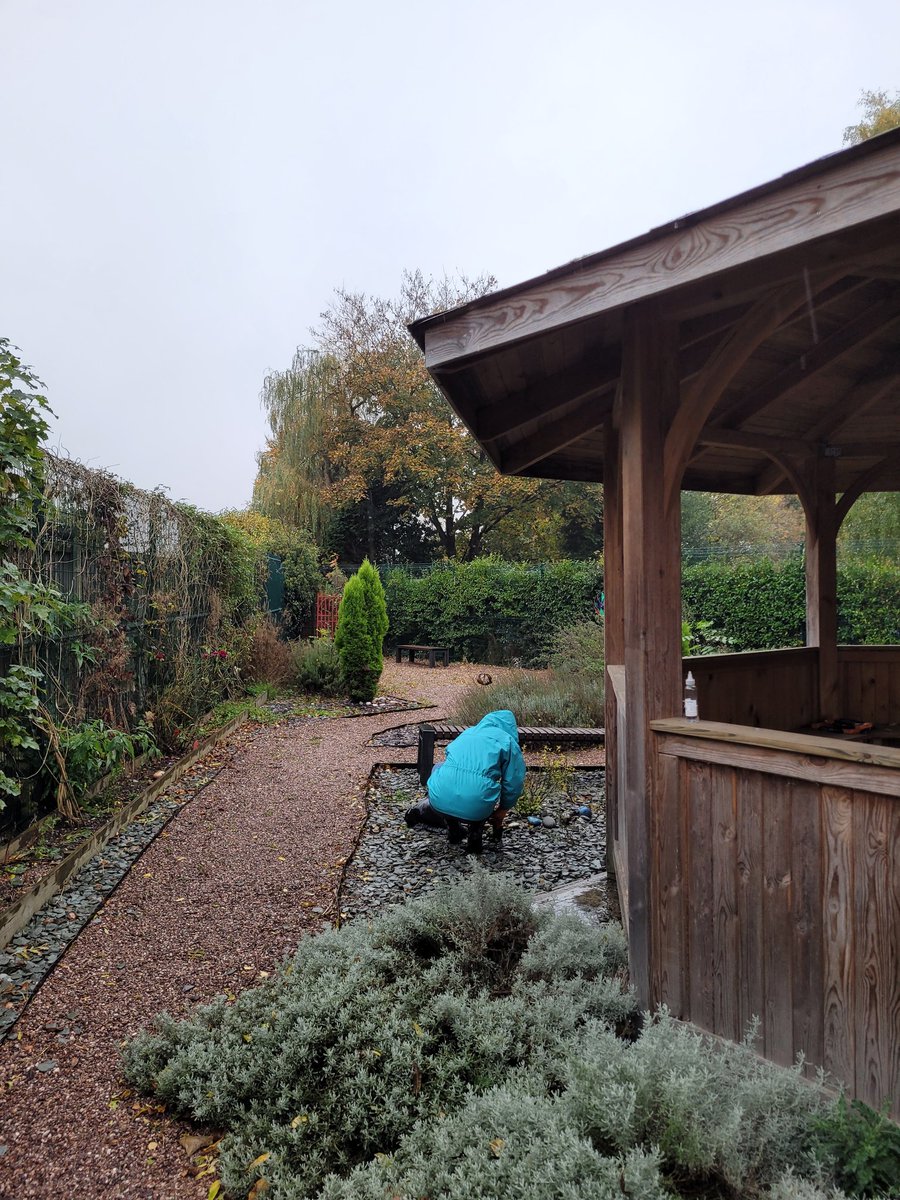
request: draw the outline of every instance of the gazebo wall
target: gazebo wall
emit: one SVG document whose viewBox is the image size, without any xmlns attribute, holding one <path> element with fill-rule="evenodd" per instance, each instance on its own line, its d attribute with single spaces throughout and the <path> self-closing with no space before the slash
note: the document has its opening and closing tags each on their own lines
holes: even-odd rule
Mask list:
<svg viewBox="0 0 900 1200">
<path fill-rule="evenodd" d="M 850 1094 L 878 1108 L 888 1099 L 900 1117 L 900 995 L 897 972 L 900 944 L 900 751 L 734 726 L 678 720 L 653 721 L 661 785 L 652 805 L 651 907 L 651 999 L 714 1034 L 740 1040 L 754 1017 L 760 1019 L 759 1048 L 766 1058 L 788 1066 L 801 1054 L 845 1084 Z"/>
</svg>

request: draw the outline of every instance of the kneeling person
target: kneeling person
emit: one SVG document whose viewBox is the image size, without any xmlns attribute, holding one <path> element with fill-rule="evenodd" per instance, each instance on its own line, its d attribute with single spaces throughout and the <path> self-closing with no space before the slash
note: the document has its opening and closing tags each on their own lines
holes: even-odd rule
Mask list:
<svg viewBox="0 0 900 1200">
<path fill-rule="evenodd" d="M 434 769 L 428 781 L 430 806 L 445 818 L 450 842 L 462 841 L 461 821 L 469 825 L 467 850 L 480 853 L 484 820 L 491 819 L 495 839 L 500 839 L 505 815 L 515 804 L 522 792 L 526 770 L 519 743 L 515 714 L 508 710 L 499 710 L 488 714 L 476 725 L 466 730 L 448 745 L 445 762 Z"/>
</svg>

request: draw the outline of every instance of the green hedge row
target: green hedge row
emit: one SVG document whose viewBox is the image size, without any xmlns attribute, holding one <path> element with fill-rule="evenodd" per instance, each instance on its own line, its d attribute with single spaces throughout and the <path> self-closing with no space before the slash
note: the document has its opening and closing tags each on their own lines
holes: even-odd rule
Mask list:
<svg viewBox="0 0 900 1200">
<path fill-rule="evenodd" d="M 467 563 L 442 565 L 428 574 L 415 577 L 400 568 L 385 572 L 385 587 L 390 623 L 388 643 L 419 643 L 448 645 L 453 657 L 491 663 L 518 660 L 526 667 L 544 664 L 554 632 L 590 615 L 604 586 L 601 562 L 562 561 L 535 567 L 486 558 Z M 716 632 L 729 639 L 734 651 L 803 645 L 805 636 L 804 566 L 800 556 L 776 564 L 767 559 L 743 562 L 707 562 L 683 568 L 683 599 L 686 612 L 693 621 L 711 621 Z M 846 563 L 838 571 L 839 641 L 844 644 L 900 643 L 900 567 L 883 559 Z"/>
<path fill-rule="evenodd" d="M 402 570 L 386 571 L 385 588 L 390 623 L 388 635 L 389 643 L 423 643 L 449 646 L 452 658 L 491 663 L 518 661 L 525 666 L 544 665 L 554 632 L 591 614 L 602 589 L 602 564 L 595 561 L 560 561 L 536 567 L 486 558 L 467 563 L 449 563 L 416 578 Z"/>
<path fill-rule="evenodd" d="M 805 587 L 803 559 L 798 556 L 777 564 L 768 559 L 733 563 L 710 562 L 683 568 L 682 591 L 685 610 L 692 620 L 711 621 L 715 630 L 731 639 L 731 648 L 736 651 L 775 648 L 805 644 Z M 841 644 L 889 644 L 900 642 L 900 567 L 883 559 L 846 563 L 838 569 L 838 639 Z"/>
</svg>

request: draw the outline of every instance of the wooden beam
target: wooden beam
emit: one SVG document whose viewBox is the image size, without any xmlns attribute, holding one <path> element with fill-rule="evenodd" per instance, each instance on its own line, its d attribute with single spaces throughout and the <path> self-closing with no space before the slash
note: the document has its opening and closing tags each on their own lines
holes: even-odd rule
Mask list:
<svg viewBox="0 0 900 1200">
<path fill-rule="evenodd" d="M 864 442 L 839 441 L 834 443 L 823 441 L 811 441 L 805 438 L 789 438 L 707 426 L 701 433 L 697 445 L 743 449 L 769 455 L 791 455 L 803 457 L 863 458 L 868 457 L 881 457 L 888 453 L 900 454 L 900 443 L 887 443 L 883 440 Z"/>
<path fill-rule="evenodd" d="M 881 478 L 895 467 L 896 458 L 892 455 L 884 458 L 859 475 L 850 488 L 843 493 L 836 506 L 836 533 L 840 527 L 855 502 L 866 491 L 877 490 L 877 485 Z"/>
<path fill-rule="evenodd" d="M 819 439 L 825 441 L 836 435 L 843 426 L 856 419 L 884 398 L 892 388 L 900 390 L 900 374 L 896 371 L 886 372 L 882 369 L 856 382 L 839 401 L 828 409 L 824 415 L 805 432 L 807 440 Z M 773 493 L 780 485 L 785 477 L 784 472 L 776 465 L 763 472 L 758 481 L 757 494 L 762 495 Z"/>
<path fill-rule="evenodd" d="M 715 416 L 715 424 L 732 427 L 738 426 L 770 405 L 800 391 L 808 389 L 819 374 L 887 329 L 900 320 L 900 308 L 897 297 L 891 294 L 870 307 L 817 344 L 813 344 L 791 364 L 760 386 L 736 398 Z"/>
<path fill-rule="evenodd" d="M 665 459 L 665 484 L 668 504 L 673 507 L 680 496 L 680 486 L 685 467 L 699 435 L 723 391 L 755 350 L 801 306 L 837 280 L 835 269 L 811 276 L 807 274 L 759 300 L 725 337 L 711 356 L 705 368 L 684 385 L 680 406 L 667 435 Z"/>
<path fill-rule="evenodd" d="M 508 435 L 532 420 L 549 415 L 576 400 L 600 394 L 613 386 L 618 379 L 621 368 L 621 349 L 618 345 L 612 349 L 587 356 L 572 366 L 546 379 L 509 394 L 502 401 L 478 407 L 473 420 L 473 428 L 478 441 L 487 442 Z"/>
<path fill-rule="evenodd" d="M 806 504 L 806 645 L 819 647 L 819 718 L 834 719 L 842 715 L 839 710 L 839 685 L 837 650 L 837 579 L 836 556 L 837 512 L 835 501 L 835 468 L 833 459 L 820 459 L 812 463 L 810 497 Z"/>
<path fill-rule="evenodd" d="M 612 396 L 608 391 L 605 396 L 591 396 L 572 411 L 546 423 L 531 434 L 519 440 L 500 456 L 500 469 L 503 474 L 517 474 L 559 451 L 605 424 L 612 407 Z"/>
<path fill-rule="evenodd" d="M 894 216 L 898 210 L 897 184 L 900 179 L 900 145 L 891 144 L 878 153 L 838 156 L 832 166 L 815 165 L 786 183 L 777 183 L 667 227 L 628 244 L 476 303 L 421 330 L 429 370 L 459 358 L 505 345 L 653 297 L 717 273 L 856 229 L 868 222 Z"/>
<path fill-rule="evenodd" d="M 614 687 L 615 672 L 620 672 L 624 678 L 624 602 L 622 505 L 619 425 L 621 418 L 621 397 L 619 393 L 605 428 L 604 533 L 604 581 L 605 601 L 604 624 L 604 654 L 609 676 L 605 687 L 606 739 L 607 871 L 616 874 L 615 849 L 620 839 L 619 815 L 620 796 L 624 781 L 619 769 L 620 752 L 618 718 L 620 705 Z"/>
<path fill-rule="evenodd" d="M 665 432 L 678 405 L 677 324 L 661 320 L 653 305 L 640 305 L 626 312 L 623 350 L 621 443 L 624 654 L 626 676 L 624 786 L 619 789 L 620 818 L 626 826 L 630 966 L 640 1006 L 654 1004 L 652 977 L 655 948 L 654 866 L 660 837 L 680 836 L 678 811 L 660 812 L 659 764 L 648 722 L 658 717 L 676 715 L 681 707 L 680 506 L 666 506 L 664 488 Z"/>
</svg>

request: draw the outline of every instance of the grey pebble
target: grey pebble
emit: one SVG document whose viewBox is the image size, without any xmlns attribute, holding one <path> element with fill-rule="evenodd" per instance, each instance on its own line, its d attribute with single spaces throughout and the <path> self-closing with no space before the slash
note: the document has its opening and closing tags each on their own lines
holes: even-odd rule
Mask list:
<svg viewBox="0 0 900 1200">
<path fill-rule="evenodd" d="M 57 1069 L 58 1065 L 57 1060 L 46 1060 L 46 1061 L 36 1064 L 36 1069 L 41 1072 L 46 1073 Z"/>
</svg>

